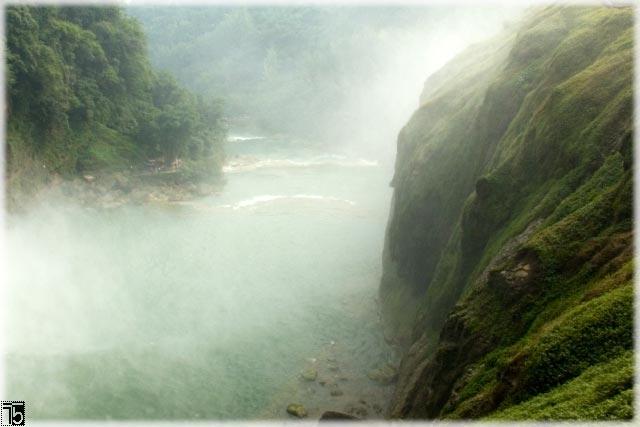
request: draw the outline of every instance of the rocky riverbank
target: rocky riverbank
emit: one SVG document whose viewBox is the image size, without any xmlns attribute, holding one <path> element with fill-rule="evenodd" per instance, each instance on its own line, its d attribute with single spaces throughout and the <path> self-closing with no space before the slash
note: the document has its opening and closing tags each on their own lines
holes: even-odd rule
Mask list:
<svg viewBox="0 0 640 427">
<path fill-rule="evenodd" d="M 384 418 L 394 385 L 397 378 L 396 371 L 389 362 L 381 361 L 380 366 L 367 371 L 353 365 L 343 353 L 340 343 L 332 342 L 325 346 L 317 357 L 309 358 L 304 369 L 295 375 L 287 388 L 274 398 L 274 404 L 263 414 L 267 418 L 281 418 L 284 411 L 293 418 L 328 419 L 357 419 L 380 420 Z M 285 405 L 281 404 L 286 398 L 292 403 Z"/>
<path fill-rule="evenodd" d="M 378 302 L 375 298 L 354 297 L 340 303 L 341 309 L 359 318 L 363 322 L 377 325 L 379 333 L 374 336 L 366 334 L 355 336 L 349 341 L 331 340 L 319 346 L 317 351 L 311 354 L 292 369 L 286 385 L 273 394 L 269 403 L 258 416 L 259 419 L 267 419 L 298 418 L 310 420 L 332 420 L 336 421 L 349 419 L 370 420 L 381 420 L 385 419 L 397 379 L 397 368 L 400 355 L 396 347 L 385 341 L 381 333 L 381 321 L 376 309 Z M 354 348 L 367 348 L 367 355 L 363 355 Z M 354 341 L 361 343 L 354 346 Z"/>
<path fill-rule="evenodd" d="M 161 203 L 183 202 L 218 193 L 222 188 L 225 181 L 221 178 L 206 180 L 186 180 L 180 171 L 176 171 L 117 173 L 86 174 L 69 179 L 64 179 L 58 175 L 54 175 L 37 193 L 23 196 L 14 196 L 9 210 L 20 211 L 30 205 L 35 205 L 45 200 L 68 200 L 86 207 L 108 209 L 130 204 Z"/>
</svg>

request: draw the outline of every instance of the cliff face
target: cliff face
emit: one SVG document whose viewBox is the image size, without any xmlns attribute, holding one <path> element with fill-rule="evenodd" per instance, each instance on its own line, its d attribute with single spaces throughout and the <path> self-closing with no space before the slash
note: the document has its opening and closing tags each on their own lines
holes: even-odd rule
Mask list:
<svg viewBox="0 0 640 427">
<path fill-rule="evenodd" d="M 388 334 L 407 346 L 391 411 L 391 417 L 426 418 L 626 418 L 632 415 L 633 281 L 632 255 L 633 17 L 630 8 L 550 7 L 529 12 L 515 27 L 506 29 L 495 39 L 465 51 L 426 82 L 421 105 L 399 136 L 392 211 L 388 226 L 384 257 L 384 271 L 380 292 Z"/>
</svg>

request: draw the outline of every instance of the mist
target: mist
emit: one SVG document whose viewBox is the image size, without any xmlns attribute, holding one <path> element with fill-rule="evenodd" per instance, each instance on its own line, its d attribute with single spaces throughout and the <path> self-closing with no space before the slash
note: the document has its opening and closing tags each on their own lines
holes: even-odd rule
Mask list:
<svg viewBox="0 0 640 427">
<path fill-rule="evenodd" d="M 522 8 L 417 6 L 392 7 L 369 6 L 357 7 L 309 7 L 183 8 L 177 14 L 172 8 L 130 8 L 131 13 L 139 18 L 148 32 L 151 58 L 158 67 L 174 73 L 181 82 L 197 92 L 222 99 L 232 133 L 277 135 L 284 134 L 310 144 L 320 145 L 327 150 L 353 151 L 386 163 L 393 161 L 397 133 L 415 110 L 426 78 L 466 47 L 498 33 L 506 22 L 518 16 Z"/>
<path fill-rule="evenodd" d="M 143 418 L 194 419 L 281 418 L 282 400 L 301 395 L 309 402 L 308 389 L 299 379 L 300 371 L 312 367 L 333 383 L 347 377 L 340 389 L 352 399 L 365 388 L 372 401 L 383 401 L 389 391 L 367 384 L 366 371 L 393 358 L 393 351 L 385 342 L 378 324 L 375 294 L 389 191 L 377 191 L 378 187 L 385 189 L 387 177 L 371 166 L 276 167 L 231 173 L 222 194 L 186 202 L 117 207 L 106 211 L 89 209 L 57 192 L 45 198 L 30 213 L 11 219 L 7 234 L 10 310 L 7 327 L 7 386 L 12 395 L 20 395 L 30 402 L 31 415 L 40 418 Z M 313 394 L 318 408 L 332 405 L 330 394 Z M 334 372 L 327 359 L 338 359 L 341 372 Z"/>
<path fill-rule="evenodd" d="M 245 8 L 129 7 L 125 11 L 140 20 L 152 65 L 134 57 L 144 71 L 153 66 L 176 77 L 147 87 L 156 76 L 140 78 L 139 91 L 150 105 L 133 121 L 109 119 L 95 133 L 96 146 L 87 149 L 72 135 L 43 153 L 19 150 L 26 135 L 12 138 L 11 200 L 31 198 L 7 216 L 8 298 L 9 302 L 5 339 L 7 393 L 28 400 L 30 415 L 38 419 L 280 419 L 290 402 L 304 402 L 310 417 L 332 408 L 382 418 L 392 390 L 373 381 L 370 371 L 398 364 L 398 349 L 384 336 L 379 318 L 377 296 L 397 134 L 416 109 L 426 78 L 469 45 L 496 34 L 519 11 L 510 9 L 404 8 Z M 186 111 L 193 115 L 193 132 L 185 137 L 185 148 L 173 146 L 187 131 L 170 133 L 162 126 Z M 120 108 L 124 96 L 135 91 L 121 90 L 112 109 L 130 119 L 139 107 Z M 101 120 L 102 109 L 90 115 L 70 109 L 67 127 L 73 130 L 75 116 Z M 203 185 L 194 171 L 204 158 L 210 175 Z M 17 101 L 11 120 L 36 120 L 20 110 Z M 160 89 L 168 87 L 167 106 L 158 102 Z M 51 171 L 36 192 L 33 180 Z M 96 25 L 97 41 L 110 27 Z M 311 370 L 315 375 L 311 382 L 300 375 Z M 221 110 L 203 108 L 203 99 Z M 66 157 L 69 147 L 83 151 Z M 67 10 L 67 19 L 80 19 Z"/>
</svg>

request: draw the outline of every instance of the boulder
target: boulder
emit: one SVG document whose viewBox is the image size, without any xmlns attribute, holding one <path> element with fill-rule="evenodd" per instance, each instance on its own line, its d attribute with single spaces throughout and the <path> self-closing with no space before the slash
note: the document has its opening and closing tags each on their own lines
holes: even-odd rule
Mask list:
<svg viewBox="0 0 640 427">
<path fill-rule="evenodd" d="M 318 375 L 317 369 L 309 368 L 303 371 L 301 375 L 304 380 L 309 381 L 315 381 Z"/>
<path fill-rule="evenodd" d="M 288 413 L 299 418 L 303 418 L 307 416 L 307 412 L 304 406 L 300 404 L 295 403 L 289 404 L 286 409 L 287 413 Z"/>
</svg>

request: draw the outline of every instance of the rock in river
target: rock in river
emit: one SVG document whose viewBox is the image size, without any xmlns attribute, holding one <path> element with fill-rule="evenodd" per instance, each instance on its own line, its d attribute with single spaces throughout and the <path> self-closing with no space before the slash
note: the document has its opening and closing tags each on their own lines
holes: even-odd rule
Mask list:
<svg viewBox="0 0 640 427">
<path fill-rule="evenodd" d="M 300 404 L 293 403 L 289 405 L 288 406 L 286 410 L 287 412 L 288 413 L 299 418 L 303 418 L 307 416 L 307 412 L 304 406 Z"/>
<path fill-rule="evenodd" d="M 310 368 L 308 368 L 303 371 L 301 375 L 304 380 L 309 381 L 315 381 L 317 377 L 318 373 L 316 369 Z"/>
</svg>

